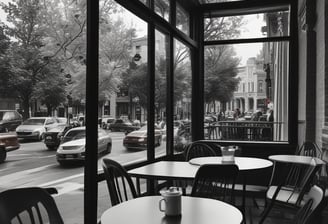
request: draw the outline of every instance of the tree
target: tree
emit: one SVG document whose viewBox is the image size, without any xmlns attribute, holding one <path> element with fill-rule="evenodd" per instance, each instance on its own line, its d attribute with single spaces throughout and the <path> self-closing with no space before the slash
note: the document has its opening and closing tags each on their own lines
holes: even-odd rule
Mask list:
<svg viewBox="0 0 328 224">
<path fill-rule="evenodd" d="M 42 39 L 45 35 L 44 27 L 41 25 L 41 7 L 40 0 L 13 0 L 13 2 L 9 2 L 8 5 L 1 3 L 1 7 L 7 14 L 7 21 L 12 25 L 4 25 L 6 33 L 14 40 L 10 51 L 11 63 L 12 67 L 10 77 L 10 85 L 17 96 L 22 101 L 23 113 L 23 117 L 25 118 L 29 117 L 29 107 L 32 95 L 38 82 L 46 77 L 45 69 L 47 65 L 53 63 L 51 60 L 43 55 L 40 49 L 43 45 Z"/>
<path fill-rule="evenodd" d="M 205 103 L 210 104 L 215 104 L 216 101 L 223 103 L 227 102 L 231 100 L 239 82 L 239 78 L 236 78 L 237 74 L 237 68 L 240 61 L 235 52 L 233 46 L 229 45 L 220 45 L 216 46 L 210 46 L 205 49 L 205 95 Z M 223 40 L 237 38 L 240 34 L 240 28 L 243 24 L 243 16 L 233 16 L 231 17 L 217 17 L 205 19 L 204 36 L 204 40 Z"/>
<path fill-rule="evenodd" d="M 46 105 L 48 113 L 48 116 L 52 116 L 51 112 L 63 102 L 65 102 L 67 94 L 66 93 L 65 89 L 66 83 L 64 79 L 56 74 L 52 74 L 48 75 L 46 79 L 44 80 L 39 81 L 36 86 L 36 89 L 33 94 L 33 99 L 39 100 L 42 104 Z M 52 72 L 50 70 L 48 74 Z"/>
<path fill-rule="evenodd" d="M 210 47 L 206 49 L 205 64 L 205 68 L 206 73 L 205 78 L 205 102 L 209 103 L 217 101 L 224 102 L 230 101 L 237 86 L 239 82 L 239 78 L 236 78 L 237 74 L 237 68 L 239 63 L 239 59 L 234 56 L 234 52 L 231 46 L 216 46 L 214 47 Z"/>
<path fill-rule="evenodd" d="M 0 81 L 0 96 L 7 97 L 5 96 L 10 96 L 10 92 L 12 95 L 12 91 L 10 91 L 10 67 L 11 69 L 10 61 L 10 57 L 8 56 L 9 52 L 8 51 L 10 47 L 10 40 L 8 36 L 4 33 L 4 24 L 0 23 L 0 72 L 1 76 Z"/>
</svg>

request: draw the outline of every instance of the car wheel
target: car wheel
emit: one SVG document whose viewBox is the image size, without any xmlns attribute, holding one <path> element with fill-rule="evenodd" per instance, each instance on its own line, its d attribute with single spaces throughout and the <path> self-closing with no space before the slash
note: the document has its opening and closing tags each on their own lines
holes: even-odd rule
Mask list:
<svg viewBox="0 0 328 224">
<path fill-rule="evenodd" d="M 63 166 L 63 167 L 68 165 L 67 161 L 58 161 L 59 165 L 62 166 Z"/>
<path fill-rule="evenodd" d="M 44 134 L 40 134 L 39 136 L 39 140 L 42 141 L 44 138 Z"/>
<path fill-rule="evenodd" d="M 111 152 L 112 147 L 111 144 L 107 144 L 107 146 L 105 152 L 106 154 L 110 154 Z"/>
<path fill-rule="evenodd" d="M 56 150 L 58 148 L 55 146 L 48 146 L 47 144 L 47 148 L 50 150 Z"/>
<path fill-rule="evenodd" d="M 5 148 L 6 147 L 2 145 L 1 147 L 0 145 L 0 163 L 3 163 L 6 159 L 7 153 Z"/>
</svg>

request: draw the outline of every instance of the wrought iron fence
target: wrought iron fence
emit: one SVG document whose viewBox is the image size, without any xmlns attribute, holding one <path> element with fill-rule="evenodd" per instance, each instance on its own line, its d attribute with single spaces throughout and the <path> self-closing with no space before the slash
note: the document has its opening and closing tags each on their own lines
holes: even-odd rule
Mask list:
<svg viewBox="0 0 328 224">
<path fill-rule="evenodd" d="M 220 121 L 212 123 L 205 125 L 205 139 L 214 140 L 231 140 L 252 141 L 273 141 L 273 129 L 274 125 L 280 125 L 276 122 L 256 121 Z"/>
</svg>

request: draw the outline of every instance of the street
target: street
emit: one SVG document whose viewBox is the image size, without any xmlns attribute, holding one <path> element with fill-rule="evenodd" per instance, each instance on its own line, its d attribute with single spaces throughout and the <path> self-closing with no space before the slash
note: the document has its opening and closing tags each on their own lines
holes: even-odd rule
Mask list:
<svg viewBox="0 0 328 224">
<path fill-rule="evenodd" d="M 56 160 L 56 151 L 48 149 L 42 141 L 20 141 L 21 145 L 19 149 L 8 153 L 6 161 L 0 165 L 0 191 L 12 188 L 36 186 L 43 187 L 54 187 L 58 190 L 58 194 L 54 197 L 61 213 L 66 223 L 70 223 L 74 224 L 83 223 L 83 195 L 84 187 L 83 183 L 84 169 L 83 164 L 76 164 L 62 167 Z M 123 164 L 132 161 L 146 157 L 146 150 L 136 151 L 127 150 L 122 146 L 122 141 L 125 136 L 123 132 L 108 132 L 112 139 L 112 153 L 105 155 L 101 155 L 98 160 L 98 168 L 101 173 L 102 169 L 101 162 L 103 158 L 108 157 L 117 161 Z M 98 208 L 99 214 L 110 206 L 110 202 L 106 182 L 99 183 L 98 198 L 99 204 Z M 165 143 L 156 148 L 156 154 L 165 152 Z"/>
</svg>

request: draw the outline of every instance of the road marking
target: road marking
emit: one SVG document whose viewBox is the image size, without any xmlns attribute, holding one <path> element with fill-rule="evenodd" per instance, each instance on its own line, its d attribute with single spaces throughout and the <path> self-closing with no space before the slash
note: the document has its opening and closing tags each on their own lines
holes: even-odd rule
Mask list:
<svg viewBox="0 0 328 224">
<path fill-rule="evenodd" d="M 83 192 L 84 190 L 84 184 L 82 184 L 74 182 L 66 182 L 58 185 L 52 186 L 55 187 L 57 189 L 58 193 L 58 194 L 53 195 L 54 197 L 62 195 L 73 191 L 80 190 L 80 188 Z"/>
<path fill-rule="evenodd" d="M 51 165 L 47 165 L 31 169 L 17 172 L 6 175 L 0 177 L 0 183 L 11 183 L 15 184 L 19 183 L 19 181 L 25 178 L 26 178 L 26 176 L 32 173 L 38 172 L 46 169 L 49 167 L 56 165 L 54 164 L 49 164 Z"/>
<path fill-rule="evenodd" d="M 39 156 L 28 154 L 13 154 L 11 155 L 7 155 L 7 159 L 9 157 L 17 157 L 24 156 L 36 158 L 49 158 L 57 156 L 55 155 L 43 156 Z"/>
<path fill-rule="evenodd" d="M 85 174 L 83 173 L 79 173 L 81 174 L 78 174 L 70 176 L 63 178 L 57 180 L 44 183 L 40 185 L 39 186 L 39 187 L 43 187 L 50 186 L 57 184 L 61 182 L 65 182 L 65 181 L 80 177 L 81 177 Z"/>
</svg>

